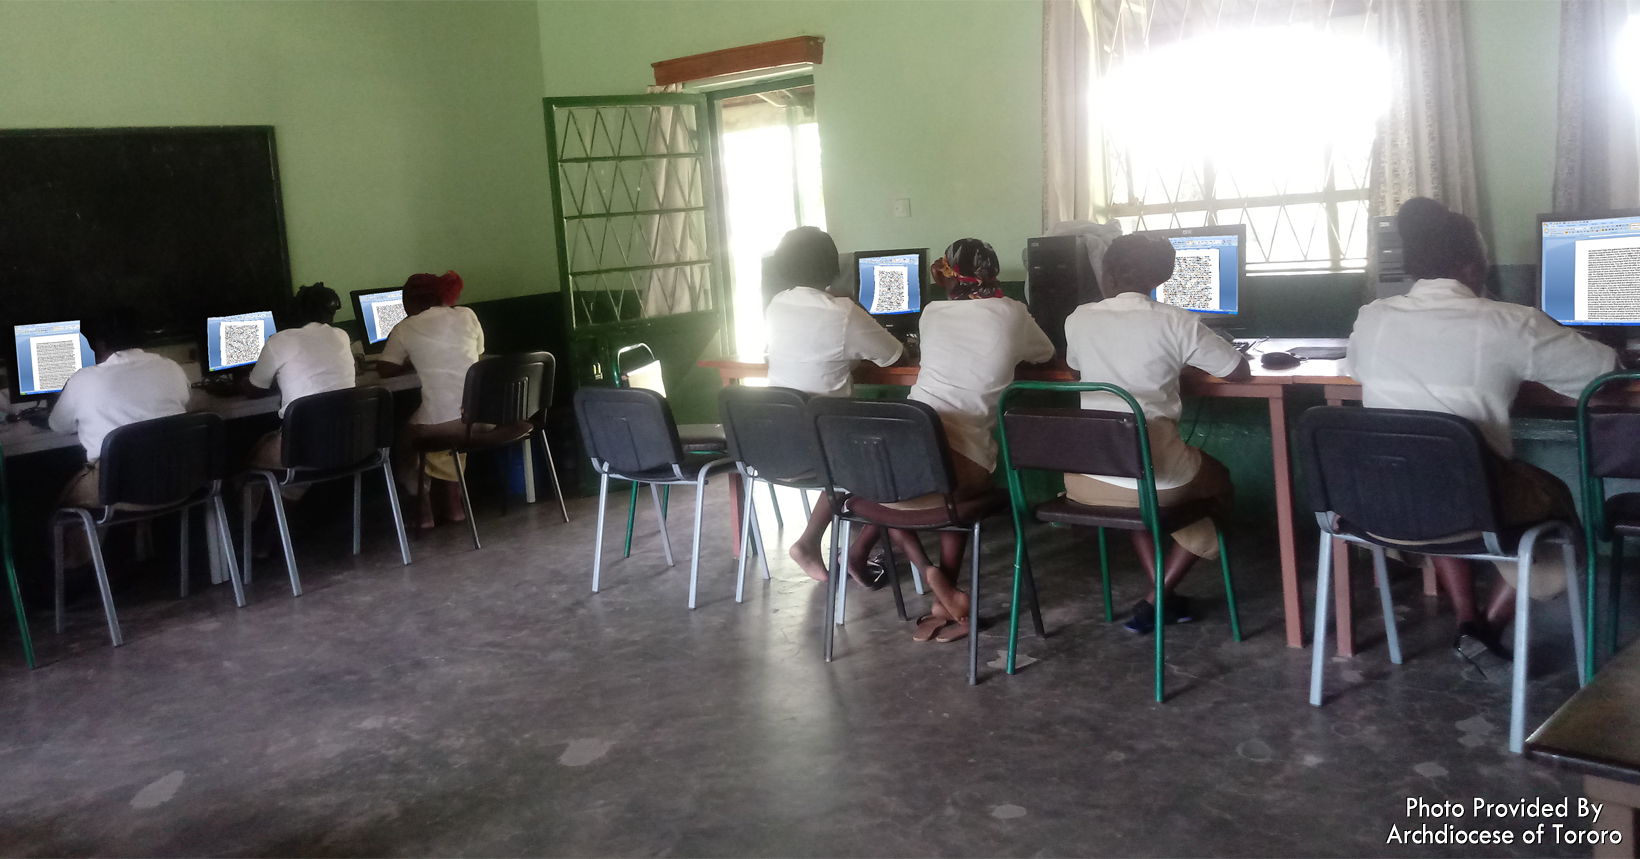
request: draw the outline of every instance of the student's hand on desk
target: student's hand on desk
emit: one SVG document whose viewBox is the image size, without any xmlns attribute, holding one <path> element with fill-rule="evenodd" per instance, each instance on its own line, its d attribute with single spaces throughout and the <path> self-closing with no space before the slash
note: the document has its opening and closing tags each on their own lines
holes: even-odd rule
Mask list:
<svg viewBox="0 0 1640 859">
<path fill-rule="evenodd" d="M 250 382 L 248 375 L 239 377 L 238 382 L 239 392 L 248 398 L 255 399 L 271 396 L 275 391 L 273 387 L 267 388 L 261 388 Z"/>
<path fill-rule="evenodd" d="M 376 372 L 380 378 L 389 378 L 401 375 L 408 371 L 410 365 L 406 364 L 403 365 L 387 362 L 383 360 L 378 360 L 375 366 Z"/>
<path fill-rule="evenodd" d="M 1252 377 L 1250 366 L 1248 359 L 1243 354 L 1237 367 L 1233 371 L 1222 378 L 1227 382 L 1237 383 L 1249 381 Z"/>
</svg>

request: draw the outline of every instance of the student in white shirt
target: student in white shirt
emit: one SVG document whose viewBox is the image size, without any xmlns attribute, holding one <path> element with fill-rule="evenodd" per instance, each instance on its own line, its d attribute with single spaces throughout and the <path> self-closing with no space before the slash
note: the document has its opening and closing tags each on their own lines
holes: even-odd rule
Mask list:
<svg viewBox="0 0 1640 859">
<path fill-rule="evenodd" d="M 1230 343 L 1213 333 L 1190 311 L 1153 300 L 1150 293 L 1172 276 L 1177 253 L 1166 239 L 1129 234 L 1115 239 L 1104 257 L 1100 282 L 1105 301 L 1080 305 L 1066 320 L 1067 361 L 1083 381 L 1113 383 L 1131 394 L 1143 410 L 1147 425 L 1159 503 L 1168 504 L 1223 496 L 1231 490 L 1228 471 L 1220 462 L 1182 440 L 1176 423 L 1182 410 L 1179 375 L 1187 365 L 1236 382 L 1251 376 L 1247 361 Z M 1197 559 L 1218 557 L 1217 533 L 1212 521 L 1204 518 L 1173 533 L 1173 546 L 1165 561 L 1163 622 L 1188 622 L 1194 615 L 1186 599 L 1173 591 Z M 1139 507 L 1139 497 L 1134 479 L 1067 473 L 1064 479 L 1069 500 L 1098 507 Z M 1131 408 L 1115 394 L 1088 392 L 1081 395 L 1081 408 L 1127 413 Z M 1134 531 L 1129 534 L 1147 573 L 1154 578 L 1156 547 L 1149 532 Z M 1155 623 L 1154 605 L 1141 599 L 1124 628 L 1139 633 L 1151 632 Z"/>
<path fill-rule="evenodd" d="M 772 297 L 765 314 L 770 386 L 795 389 L 814 396 L 849 396 L 852 392 L 851 371 L 858 360 L 868 360 L 885 368 L 899 360 L 904 347 L 851 297 L 830 295 L 824 290 L 838 277 L 838 253 L 830 235 L 814 227 L 800 227 L 785 234 L 775 252 L 771 270 L 790 286 Z M 828 496 L 821 494 L 803 534 L 793 542 L 788 554 L 812 578 L 823 582 L 828 578 L 820 543 L 831 516 Z M 869 588 L 882 587 L 878 581 L 863 581 L 862 566 L 854 565 L 849 572 Z"/>
<path fill-rule="evenodd" d="M 249 398 L 263 398 L 278 393 L 282 399 L 279 414 L 282 418 L 291 402 L 304 396 L 353 387 L 355 383 L 355 364 L 348 335 L 332 324 L 340 305 L 339 295 L 321 283 L 299 288 L 292 302 L 292 321 L 297 325 L 277 332 L 267 339 L 256 363 L 240 382 L 241 391 Z M 263 436 L 249 455 L 248 464 L 253 469 L 278 470 L 282 468 L 282 431 L 274 430 Z M 299 500 L 309 487 L 301 485 L 281 488 L 282 496 L 291 501 Z M 260 511 L 261 494 L 253 496 L 252 518 Z"/>
<path fill-rule="evenodd" d="M 183 369 L 170 359 L 143 351 L 140 329 L 133 320 L 136 311 L 127 308 L 100 312 L 81 320 L 81 330 L 96 356 L 97 364 L 81 368 L 69 377 L 49 418 L 50 429 L 63 433 L 77 433 L 88 462 L 65 486 L 59 504 L 65 506 L 94 507 L 101 504 L 98 466 L 102 445 L 107 434 L 124 425 L 185 413 L 189 398 L 189 385 Z M 65 565 L 75 567 L 90 561 L 89 546 L 80 530 L 68 529 L 65 540 Z"/>
<path fill-rule="evenodd" d="M 920 321 L 921 369 L 908 398 L 931 405 L 940 416 L 952 455 L 958 500 L 988 491 L 998 455 L 994 435 L 997 403 L 1004 388 L 1013 381 L 1018 363 L 1044 363 L 1054 357 L 1054 346 L 1021 303 L 1005 297 L 997 280 L 999 263 L 993 248 L 981 240 L 969 238 L 956 241 L 932 267 L 934 279 L 952 300 L 926 304 Z M 891 537 L 912 562 L 921 567 L 937 599 L 933 613 L 918 620 L 916 640 L 957 641 L 970 634 L 968 620 L 969 596 L 955 586 L 967 540 L 965 533 L 941 532 L 941 563 L 930 565 L 915 532 L 894 530 Z M 851 565 L 864 565 L 864 552 L 875 540 L 875 529 L 864 528 L 861 541 L 851 546 Z M 936 495 L 895 505 L 911 509 L 942 504 Z"/>
<path fill-rule="evenodd" d="M 377 366 L 379 375 L 385 379 L 414 369 L 421 381 L 422 403 L 398 436 L 400 478 L 410 495 L 420 496 L 419 515 L 422 528 L 434 525 L 430 494 L 421 492 L 422 477 L 414 473 L 417 459 L 410 446 L 422 437 L 460 431 L 466 372 L 484 351 L 484 331 L 471 308 L 454 306 L 463 288 L 461 277 L 451 270 L 442 275 L 418 274 L 409 277 L 402 290 L 406 317 L 392 329 Z M 426 477 L 445 482 L 446 518 L 450 521 L 465 520 L 453 459 L 447 455 L 428 455 Z"/>
<path fill-rule="evenodd" d="M 1397 219 L 1404 246 L 1406 272 L 1417 280 L 1407 294 L 1375 301 L 1360 310 L 1349 345 L 1349 371 L 1362 384 L 1365 407 L 1438 411 L 1475 421 L 1489 446 L 1503 459 L 1496 481 L 1507 526 L 1554 518 L 1577 521 L 1571 491 L 1554 475 L 1514 458 L 1508 411 L 1522 381 L 1538 382 L 1565 396 L 1576 397 L 1590 380 L 1616 367 L 1616 352 L 1563 327 L 1537 309 L 1484 298 L 1484 280 L 1488 266 L 1482 243 L 1473 221 L 1427 198 L 1412 198 L 1400 208 Z M 1430 558 L 1459 620 L 1457 647 L 1462 654 L 1468 637 L 1507 659 L 1499 634 L 1514 614 L 1514 565 L 1500 566 L 1503 578 L 1484 614 L 1478 611 L 1471 565 L 1462 559 Z M 1562 575 L 1534 575 L 1533 596 L 1547 597 L 1564 587 Z"/>
</svg>

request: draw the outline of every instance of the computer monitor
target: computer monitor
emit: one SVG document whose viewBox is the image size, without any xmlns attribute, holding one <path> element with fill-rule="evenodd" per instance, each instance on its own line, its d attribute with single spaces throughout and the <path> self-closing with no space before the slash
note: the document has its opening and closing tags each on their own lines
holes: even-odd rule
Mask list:
<svg viewBox="0 0 1640 859">
<path fill-rule="evenodd" d="M 402 288 L 390 288 L 352 291 L 351 296 L 356 319 L 362 324 L 365 337 L 363 345 L 365 353 L 374 353 L 382 350 L 393 327 L 405 318 Z"/>
<path fill-rule="evenodd" d="M 928 248 L 856 252 L 854 256 L 857 275 L 856 300 L 873 316 L 894 318 L 884 320 L 914 319 L 924 307 L 924 273 L 927 269 Z"/>
<path fill-rule="evenodd" d="M 1540 308 L 1549 316 L 1568 326 L 1609 326 L 1640 325 L 1640 210 L 1591 214 L 1548 214 L 1539 216 L 1540 254 Z"/>
<path fill-rule="evenodd" d="M 273 314 L 270 310 L 207 318 L 203 368 L 208 374 L 253 365 L 258 359 L 267 340 L 276 330 Z"/>
<path fill-rule="evenodd" d="M 1156 300 L 1198 312 L 1219 320 L 1233 320 L 1238 313 L 1240 284 L 1245 278 L 1245 226 L 1238 224 L 1146 231 L 1147 235 L 1165 238 L 1174 246 L 1177 254 L 1173 277 L 1151 293 Z"/>
<path fill-rule="evenodd" d="M 79 320 L 67 321 L 19 325 L 14 326 L 15 347 L 10 357 L 11 398 L 13 402 L 43 397 L 60 392 L 69 377 L 81 367 L 94 364 L 96 359 L 87 340 L 80 333 Z"/>
</svg>

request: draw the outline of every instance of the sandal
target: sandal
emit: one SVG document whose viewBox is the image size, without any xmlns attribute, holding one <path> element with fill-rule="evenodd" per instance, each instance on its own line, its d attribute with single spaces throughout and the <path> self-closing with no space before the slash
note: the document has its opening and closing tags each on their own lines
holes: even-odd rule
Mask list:
<svg viewBox="0 0 1640 859">
<path fill-rule="evenodd" d="M 928 614 L 918 618 L 915 631 L 912 640 L 919 642 L 926 642 L 935 638 L 936 634 L 952 622 L 932 614 Z"/>
<path fill-rule="evenodd" d="M 942 643 L 950 643 L 962 640 L 968 637 L 970 633 L 970 626 L 966 618 L 942 628 L 936 636 L 935 641 Z"/>
</svg>

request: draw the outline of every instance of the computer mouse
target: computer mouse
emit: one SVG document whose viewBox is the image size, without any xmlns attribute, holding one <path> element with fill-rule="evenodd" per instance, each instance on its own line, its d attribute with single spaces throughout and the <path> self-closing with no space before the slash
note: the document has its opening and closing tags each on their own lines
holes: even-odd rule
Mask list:
<svg viewBox="0 0 1640 859">
<path fill-rule="evenodd" d="M 1280 351 L 1264 352 L 1260 358 L 1261 366 L 1267 369 L 1278 370 L 1288 369 L 1299 366 L 1301 360 L 1288 352 Z"/>
</svg>

